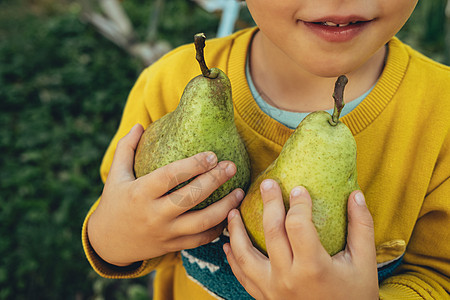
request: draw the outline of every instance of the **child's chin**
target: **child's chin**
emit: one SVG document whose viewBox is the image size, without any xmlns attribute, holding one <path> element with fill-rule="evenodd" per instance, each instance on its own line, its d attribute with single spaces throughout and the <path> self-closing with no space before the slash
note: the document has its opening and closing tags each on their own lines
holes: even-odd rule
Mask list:
<svg viewBox="0 0 450 300">
<path fill-rule="evenodd" d="M 339 66 L 332 68 L 325 66 L 323 67 L 325 68 L 313 68 L 315 69 L 310 71 L 310 72 L 319 77 L 329 78 L 333 78 L 337 77 L 341 75 L 347 74 L 351 72 L 351 68 Z"/>
<path fill-rule="evenodd" d="M 328 59 L 322 59 L 314 63 L 308 64 L 305 68 L 311 73 L 319 77 L 332 78 L 338 77 L 338 76 L 351 73 L 359 68 L 364 63 L 358 63 L 357 59 L 348 58 L 348 59 L 344 57 L 338 58 L 333 57 Z"/>
</svg>

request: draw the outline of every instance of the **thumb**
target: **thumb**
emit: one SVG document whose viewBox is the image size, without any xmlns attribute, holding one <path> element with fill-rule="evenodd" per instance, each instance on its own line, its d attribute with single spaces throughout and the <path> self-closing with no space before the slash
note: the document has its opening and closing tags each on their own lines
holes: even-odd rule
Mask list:
<svg viewBox="0 0 450 300">
<path fill-rule="evenodd" d="M 141 136 L 144 131 L 142 125 L 136 124 L 132 128 L 127 135 L 120 139 L 117 145 L 110 171 L 108 176 L 113 182 L 127 180 L 134 180 L 135 178 L 133 169 L 135 152 L 139 141 Z"/>
<path fill-rule="evenodd" d="M 364 196 L 361 191 L 353 191 L 349 197 L 348 202 L 348 226 L 347 247 L 346 251 L 349 251 L 353 259 L 358 266 L 359 263 L 364 264 L 370 263 L 371 264 L 376 263 L 376 259 L 374 235 L 374 223 L 370 212 L 366 204 Z"/>
</svg>

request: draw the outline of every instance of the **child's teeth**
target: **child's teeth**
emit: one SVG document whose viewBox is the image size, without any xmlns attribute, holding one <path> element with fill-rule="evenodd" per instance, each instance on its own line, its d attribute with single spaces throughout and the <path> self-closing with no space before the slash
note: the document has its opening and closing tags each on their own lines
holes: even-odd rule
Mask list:
<svg viewBox="0 0 450 300">
<path fill-rule="evenodd" d="M 327 22 L 322 23 L 327 26 L 342 27 L 349 25 L 350 23 L 341 24 L 337 24 L 332 22 L 327 21 Z"/>
</svg>

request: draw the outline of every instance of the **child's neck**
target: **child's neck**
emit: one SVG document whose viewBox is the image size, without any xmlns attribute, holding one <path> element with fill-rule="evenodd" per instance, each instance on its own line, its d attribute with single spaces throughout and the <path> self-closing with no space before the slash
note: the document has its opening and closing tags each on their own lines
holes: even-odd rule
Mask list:
<svg viewBox="0 0 450 300">
<path fill-rule="evenodd" d="M 271 45 L 267 48 L 267 44 L 271 42 L 267 40 L 258 32 L 252 42 L 250 57 L 250 69 L 253 82 L 258 91 L 265 101 L 271 105 L 283 110 L 299 112 L 309 112 L 319 110 L 324 110 L 333 108 L 332 94 L 336 77 L 327 78 L 312 74 L 301 68 L 293 62 L 277 48 Z M 346 88 L 345 101 L 350 101 L 362 95 L 375 84 L 384 66 L 384 59 L 386 51 L 384 46 L 363 65 L 351 73 L 345 74 L 349 79 L 349 83 Z M 265 58 L 270 56 L 270 60 Z"/>
</svg>

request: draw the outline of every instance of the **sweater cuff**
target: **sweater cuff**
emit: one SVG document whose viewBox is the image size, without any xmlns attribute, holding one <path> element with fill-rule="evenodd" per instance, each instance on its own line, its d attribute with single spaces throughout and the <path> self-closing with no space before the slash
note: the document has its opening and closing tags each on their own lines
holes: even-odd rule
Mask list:
<svg viewBox="0 0 450 300">
<path fill-rule="evenodd" d="M 419 300 L 427 299 L 434 300 L 435 298 L 431 296 L 429 291 L 428 291 L 418 284 L 410 280 L 405 280 L 402 278 L 394 278 L 399 276 L 394 276 L 383 281 L 380 287 L 379 292 L 379 298 L 383 300 L 384 299 L 412 299 L 410 300 L 421 299 Z"/>
</svg>

